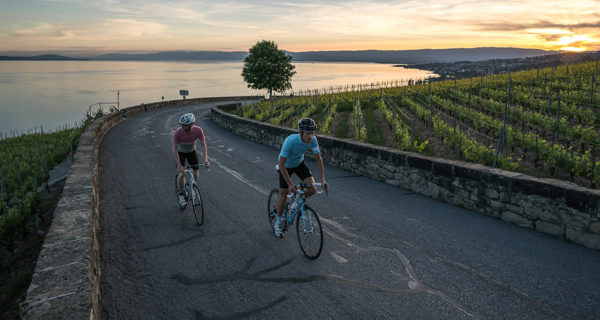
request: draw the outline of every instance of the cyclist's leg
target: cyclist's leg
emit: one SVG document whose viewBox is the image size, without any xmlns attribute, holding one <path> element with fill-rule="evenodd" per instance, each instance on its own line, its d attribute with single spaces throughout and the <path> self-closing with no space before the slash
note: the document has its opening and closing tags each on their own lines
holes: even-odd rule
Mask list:
<svg viewBox="0 0 600 320">
<path fill-rule="evenodd" d="M 184 193 L 183 188 L 184 175 L 182 174 L 180 174 L 178 180 L 178 192 L 180 195 Z M 178 152 L 180 162 L 182 166 L 185 166 L 185 154 L 181 152 Z"/>
<path fill-rule="evenodd" d="M 315 183 L 315 180 L 313 176 L 311 171 L 305 163 L 306 162 L 302 162 L 296 169 L 296 173 L 302 180 L 305 185 Z M 315 186 L 311 186 L 313 187 L 307 189 L 305 195 L 307 198 L 310 197 L 315 194 L 317 190 Z"/>
<path fill-rule="evenodd" d="M 196 151 L 194 151 L 187 154 L 186 153 L 186 157 L 188 161 L 188 163 L 193 170 L 194 180 L 198 182 L 199 174 L 199 168 L 200 168 L 198 156 Z"/>
<path fill-rule="evenodd" d="M 281 174 L 279 170 L 278 172 L 279 176 L 280 194 L 276 207 L 276 211 L 279 216 L 283 215 L 282 214 L 285 202 L 288 192 L 288 187 L 287 183 Z M 288 169 L 288 173 L 290 173 L 289 171 Z M 287 170 L 286 168 L 283 169 Z"/>
</svg>

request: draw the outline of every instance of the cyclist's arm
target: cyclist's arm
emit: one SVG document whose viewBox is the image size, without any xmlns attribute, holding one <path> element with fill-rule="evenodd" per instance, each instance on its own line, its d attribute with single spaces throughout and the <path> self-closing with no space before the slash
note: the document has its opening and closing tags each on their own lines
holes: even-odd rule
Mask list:
<svg viewBox="0 0 600 320">
<path fill-rule="evenodd" d="M 178 170 L 179 169 L 181 169 L 181 165 L 179 157 L 179 154 L 177 150 L 177 144 L 175 143 L 173 143 L 173 155 L 174 155 Z"/>
<path fill-rule="evenodd" d="M 324 170 L 324 166 L 322 158 L 320 153 L 314 154 L 314 156 L 318 169 L 320 175 L 321 183 L 323 184 L 322 187 L 326 191 L 328 187 L 326 181 L 325 182 Z"/>
<path fill-rule="evenodd" d="M 295 186 L 288 173 L 285 169 L 285 164 L 288 158 L 280 156 L 279 159 L 279 164 L 278 162 L 280 172 L 282 176 L 288 185 L 289 189 L 291 192 L 295 192 Z"/>
<path fill-rule="evenodd" d="M 208 160 L 207 151 L 207 146 L 205 140 L 201 140 L 203 141 L 200 141 L 204 157 L 204 161 L 205 165 L 207 165 L 209 164 Z"/>
</svg>

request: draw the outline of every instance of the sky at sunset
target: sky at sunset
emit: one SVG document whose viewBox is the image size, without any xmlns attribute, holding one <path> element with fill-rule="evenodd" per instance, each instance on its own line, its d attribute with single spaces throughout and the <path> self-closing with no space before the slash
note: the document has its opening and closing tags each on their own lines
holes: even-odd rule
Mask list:
<svg viewBox="0 0 600 320">
<path fill-rule="evenodd" d="M 357 50 L 375 49 L 384 50 L 397 50 L 487 47 L 513 47 L 555 50 L 600 50 L 600 0 L 552 0 L 508 1 L 440 0 L 390 1 L 383 0 L 339 1 L 300 0 L 290 1 L 250 0 L 193 1 L 125 0 L 0 0 L 0 54 L 23 52 L 46 52 L 79 55 L 118 52 L 146 52 L 184 50 L 246 51 L 258 41 L 265 39 L 275 41 L 281 49 L 292 51 Z"/>
</svg>

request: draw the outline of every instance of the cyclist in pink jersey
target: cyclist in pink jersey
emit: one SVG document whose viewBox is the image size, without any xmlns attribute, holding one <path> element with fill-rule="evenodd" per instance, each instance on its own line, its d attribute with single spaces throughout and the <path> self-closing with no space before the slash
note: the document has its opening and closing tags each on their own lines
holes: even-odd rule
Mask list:
<svg viewBox="0 0 600 320">
<path fill-rule="evenodd" d="M 189 166 L 193 169 L 194 178 L 197 182 L 199 175 L 199 168 L 200 166 L 198 156 L 196 150 L 196 141 L 199 140 L 201 144 L 204 157 L 204 164 L 205 168 L 209 168 L 210 166 L 207 155 L 207 147 L 205 141 L 205 137 L 202 128 L 194 125 L 195 117 L 192 113 L 186 113 L 181 116 L 179 120 L 181 127 L 175 130 L 173 138 L 173 153 L 176 161 L 178 173 L 180 174 L 178 182 L 178 199 L 180 207 L 184 207 L 186 204 L 185 198 L 183 194 L 183 174 L 185 161 L 187 160 Z"/>
</svg>

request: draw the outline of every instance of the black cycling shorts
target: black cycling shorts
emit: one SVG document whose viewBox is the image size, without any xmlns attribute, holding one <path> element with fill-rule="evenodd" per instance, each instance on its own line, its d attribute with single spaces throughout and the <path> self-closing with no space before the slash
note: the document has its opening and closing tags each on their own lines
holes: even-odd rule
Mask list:
<svg viewBox="0 0 600 320">
<path fill-rule="evenodd" d="M 188 164 L 193 170 L 198 170 L 200 167 L 198 156 L 196 151 L 191 152 L 187 153 L 178 152 L 180 162 L 182 166 L 185 166 L 185 161 L 186 159 Z"/>
<path fill-rule="evenodd" d="M 295 173 L 303 181 L 307 178 L 313 176 L 311 171 L 307 166 L 304 161 L 301 164 L 296 167 L 292 168 L 285 168 L 287 171 L 290 178 L 293 173 Z M 279 176 L 280 188 L 284 189 L 288 189 L 289 187 L 287 183 L 280 172 L 278 170 Z"/>
</svg>

